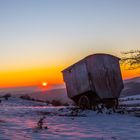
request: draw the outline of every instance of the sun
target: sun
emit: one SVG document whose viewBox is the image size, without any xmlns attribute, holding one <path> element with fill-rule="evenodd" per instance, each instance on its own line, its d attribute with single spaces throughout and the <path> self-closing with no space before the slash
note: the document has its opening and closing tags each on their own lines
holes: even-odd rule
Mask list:
<svg viewBox="0 0 140 140">
<path fill-rule="evenodd" d="M 42 85 L 43 87 L 47 87 L 48 83 L 46 82 L 42 82 Z"/>
</svg>

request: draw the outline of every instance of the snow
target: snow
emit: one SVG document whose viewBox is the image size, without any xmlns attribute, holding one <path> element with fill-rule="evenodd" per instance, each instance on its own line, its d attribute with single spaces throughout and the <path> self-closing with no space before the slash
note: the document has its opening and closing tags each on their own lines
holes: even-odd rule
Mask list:
<svg viewBox="0 0 140 140">
<path fill-rule="evenodd" d="M 135 95 L 127 96 L 120 99 L 126 99 L 131 98 L 135 99 L 139 98 L 140 100 L 140 93 L 139 95 Z"/>
<path fill-rule="evenodd" d="M 134 105 L 132 106 L 136 105 L 134 106 L 140 106 L 140 95 L 132 95 L 134 96 L 129 96 L 121 98 L 120 99 L 120 105 Z"/>
<path fill-rule="evenodd" d="M 136 116 L 140 116 L 140 95 L 132 95 L 134 96 L 129 96 L 121 98 L 120 97 L 119 104 L 120 106 L 124 108 L 126 109 L 124 110 Z"/>
<path fill-rule="evenodd" d="M 3 100 L 1 104 L 0 111 L 0 140 L 57 140 L 95 140 L 133 140 L 139 140 L 140 138 L 139 127 L 140 129 L 140 122 L 139 118 L 129 115 L 111 114 L 113 115 L 102 114 L 98 114 L 95 112 L 87 110 L 88 111 L 81 112 L 79 116 L 75 117 L 67 115 L 70 113 L 70 109 L 63 106 L 59 107 L 48 106 L 43 103 L 39 103 L 31 101 L 28 101 L 16 98 L 11 98 L 7 101 Z M 43 116 L 43 112 L 48 112 L 45 120 L 44 125 L 49 128 L 41 130 L 37 129 L 37 123 L 39 119 Z"/>
</svg>

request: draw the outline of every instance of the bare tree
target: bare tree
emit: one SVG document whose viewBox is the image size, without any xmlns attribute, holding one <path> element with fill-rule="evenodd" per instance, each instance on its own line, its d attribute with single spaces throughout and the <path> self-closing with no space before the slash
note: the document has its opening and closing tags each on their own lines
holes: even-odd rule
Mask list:
<svg viewBox="0 0 140 140">
<path fill-rule="evenodd" d="M 132 50 L 130 51 L 121 53 L 123 54 L 121 61 L 122 65 L 124 65 L 126 69 L 130 69 L 129 70 L 140 68 L 140 50 Z"/>
</svg>

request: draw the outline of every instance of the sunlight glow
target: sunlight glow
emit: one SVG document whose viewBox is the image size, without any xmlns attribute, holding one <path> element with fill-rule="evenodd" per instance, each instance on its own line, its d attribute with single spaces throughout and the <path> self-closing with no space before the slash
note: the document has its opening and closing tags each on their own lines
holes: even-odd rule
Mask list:
<svg viewBox="0 0 140 140">
<path fill-rule="evenodd" d="M 42 86 L 45 87 L 49 84 L 46 82 L 42 82 Z"/>
</svg>

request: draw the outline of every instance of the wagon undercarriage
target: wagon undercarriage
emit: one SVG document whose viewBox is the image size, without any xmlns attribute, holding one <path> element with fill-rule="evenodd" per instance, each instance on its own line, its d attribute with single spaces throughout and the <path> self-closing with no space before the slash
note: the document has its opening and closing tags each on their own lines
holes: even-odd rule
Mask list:
<svg viewBox="0 0 140 140">
<path fill-rule="evenodd" d="M 100 103 L 101 104 L 105 107 L 108 108 L 117 108 L 118 104 L 118 99 L 116 98 L 109 99 L 111 98 L 106 99 L 102 99 L 97 96 L 99 95 L 95 95 L 97 94 L 92 92 L 89 92 L 82 94 L 71 99 L 75 100 L 74 101 L 80 108 L 85 109 L 96 109 Z"/>
</svg>

